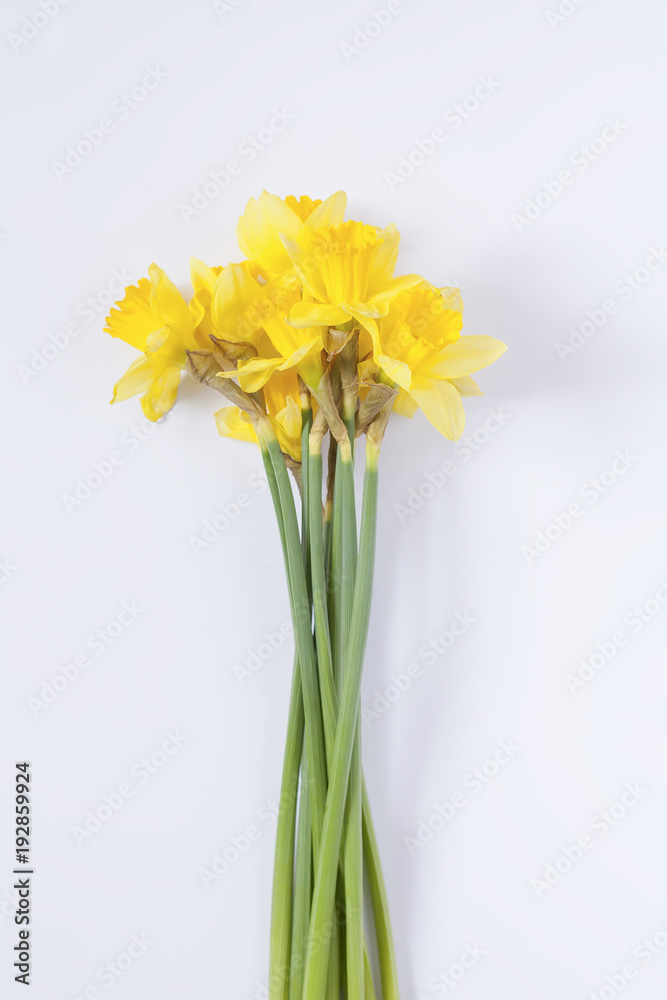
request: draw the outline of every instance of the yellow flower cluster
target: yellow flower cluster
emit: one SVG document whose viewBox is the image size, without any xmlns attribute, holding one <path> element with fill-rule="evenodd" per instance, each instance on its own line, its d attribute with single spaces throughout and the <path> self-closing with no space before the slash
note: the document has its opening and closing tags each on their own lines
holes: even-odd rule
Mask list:
<svg viewBox="0 0 667 1000">
<path fill-rule="evenodd" d="M 357 333 L 360 398 L 374 382 L 388 386 L 395 391 L 394 410 L 410 416 L 419 407 L 438 431 L 455 441 L 464 429 L 462 397 L 481 393 L 471 374 L 493 362 L 507 347 L 489 336 L 461 336 L 462 304 L 458 289 L 438 289 L 417 274 L 395 276 L 400 236 L 394 224 L 382 229 L 356 221 L 344 221 L 346 195 L 340 191 L 323 201 L 289 196 L 283 200 L 266 192 L 249 202 L 236 230 L 244 261 L 214 268 L 193 259 L 191 267 L 193 294 L 188 303 L 160 268 L 152 264 L 147 278 L 127 288 L 125 296 L 107 319 L 106 331 L 143 352 L 115 386 L 112 403 L 141 392 L 141 405 L 148 419 L 157 420 L 173 406 L 189 352 L 214 351 L 221 379 L 233 379 L 246 395 L 260 394 L 283 451 L 299 461 L 301 424 L 299 379 L 316 398 L 329 363 Z M 251 417 L 241 408 L 229 405 L 215 414 L 219 433 L 249 441 L 257 440 Z"/>
</svg>

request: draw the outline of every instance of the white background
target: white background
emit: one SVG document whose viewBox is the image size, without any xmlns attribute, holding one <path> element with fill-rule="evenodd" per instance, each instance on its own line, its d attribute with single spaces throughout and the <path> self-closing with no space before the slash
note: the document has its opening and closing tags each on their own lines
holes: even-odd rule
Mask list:
<svg viewBox="0 0 667 1000">
<path fill-rule="evenodd" d="M 666 237 L 664 17 L 659 1 L 565 3 L 558 21 L 556 2 L 408 2 L 366 46 L 344 51 L 380 3 L 238 0 L 233 8 L 183 0 L 69 2 L 24 44 L 12 39 L 40 9 L 33 0 L 9 0 L 1 16 L 3 133 L 1 252 L 3 512 L 0 534 L 2 642 L 0 868 L 0 978 L 2 996 L 24 995 L 13 979 L 12 866 L 13 764 L 28 758 L 34 772 L 34 999 L 104 996 L 256 1000 L 266 983 L 273 828 L 266 818 L 278 793 L 292 652 L 288 642 L 242 684 L 234 670 L 289 618 L 279 547 L 268 491 L 257 492 L 260 455 L 250 446 L 218 438 L 212 416 L 220 398 L 184 384 L 176 409 L 147 438 L 137 400 L 109 408 L 110 390 L 135 353 L 101 332 L 114 270 L 139 277 L 154 259 L 185 290 L 190 255 L 214 264 L 236 260 L 235 221 L 251 195 L 348 191 L 350 218 L 397 224 L 403 236 L 400 269 L 464 288 L 465 332 L 490 334 L 509 343 L 509 353 L 479 378 L 487 394 L 465 402 L 475 451 L 456 450 L 421 418 L 392 420 L 383 454 L 376 587 L 362 703 L 370 709 L 411 662 L 424 673 L 364 730 L 365 764 L 387 878 L 404 1000 L 446 995 L 448 970 L 469 944 L 485 954 L 449 992 L 462 1000 L 575 1000 L 621 992 L 640 1000 L 666 996 L 667 951 L 642 960 L 644 938 L 666 943 L 665 609 L 652 599 L 666 575 L 665 261 L 653 272 L 641 268 Z M 198 873 L 251 824 L 262 836 L 207 889 Z M 189 224 L 181 208 L 233 157 L 243 169 Z M 59 179 L 53 165 L 105 116 L 115 124 L 100 146 Z M 134 795 L 81 845 L 74 830 L 128 779 Z M 246 510 L 196 555 L 191 542 L 240 492 L 252 497 Z M 438 126 L 447 139 L 401 184 L 385 176 Z M 276 107 L 295 117 L 251 163 L 238 150 L 246 138 L 269 125 Z M 131 600 L 144 610 L 101 655 L 86 645 Z M 628 642 L 574 691 L 566 680 L 620 629 Z M 417 849 L 406 844 L 458 790 L 468 797 L 453 819 Z M 68 510 L 65 498 L 115 450 L 125 459 L 86 499 Z M 124 953 L 134 933 L 153 943 L 120 979 L 100 981 L 97 971 Z M 123 119 L 110 108 L 153 67 L 168 75 Z M 492 758 L 501 739 L 521 748 L 475 795 L 466 776 Z M 87 650 L 91 664 L 45 708 L 34 708 L 62 667 Z M 420 653 L 458 614 L 475 621 L 431 666 Z M 159 750 L 169 729 L 188 740 L 143 784 L 136 763 Z M 618 309 L 563 359 L 556 349 L 610 298 Z M 583 835 L 593 846 L 548 889 L 536 881 Z M 449 459 L 457 471 L 412 513 L 400 511 L 434 471 Z M 577 150 L 599 137 L 609 117 L 625 127 L 584 170 Z M 642 793 L 606 833 L 599 814 L 619 799 L 629 781 Z M 632 457 L 604 494 L 586 483 L 610 468 L 618 449 Z M 560 536 L 553 520 L 575 502 L 582 512 Z M 43 348 L 70 323 L 80 331 L 58 351 Z M 544 188 L 568 168 L 574 180 L 551 200 Z M 527 551 L 549 524 L 552 541 L 539 556 Z M 496 82 L 487 100 L 472 99 L 481 76 Z M 532 222 L 512 220 L 542 191 Z M 468 119 L 442 116 L 467 99 Z M 647 600 L 646 623 L 629 624 Z M 502 427 L 483 430 L 500 407 Z M 99 312 L 83 317 L 90 296 Z"/>
</svg>

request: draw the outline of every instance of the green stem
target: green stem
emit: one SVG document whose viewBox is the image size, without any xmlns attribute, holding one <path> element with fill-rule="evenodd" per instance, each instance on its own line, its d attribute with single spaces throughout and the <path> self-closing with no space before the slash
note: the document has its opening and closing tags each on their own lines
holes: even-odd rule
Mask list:
<svg viewBox="0 0 667 1000">
<path fill-rule="evenodd" d="M 280 804 L 277 818 L 273 880 L 270 939 L 269 1000 L 288 1000 L 291 956 L 291 932 L 293 905 L 293 875 L 299 772 L 304 736 L 304 718 L 300 671 L 298 657 L 295 656 L 288 720 L 288 726 L 281 784 Z"/>
<path fill-rule="evenodd" d="M 345 811 L 343 842 L 343 852 L 346 923 L 347 993 L 348 1000 L 364 1000 L 365 990 L 362 810 L 362 770 L 360 720 L 358 708 Z M 357 544 L 353 465 L 352 458 L 341 456 L 338 473 L 341 478 L 340 502 L 342 506 L 341 617 L 342 648 L 347 648 L 352 618 L 355 582 L 357 567 Z M 352 447 L 354 441 L 354 415 L 349 413 L 344 415 Z M 343 662 L 343 682 L 349 665 Z"/>
<path fill-rule="evenodd" d="M 364 950 L 364 969 L 365 991 L 365 1000 L 376 1000 L 375 988 L 367 950 Z"/>
<path fill-rule="evenodd" d="M 324 511 L 324 556 L 325 578 L 328 578 L 331 553 L 332 537 L 333 507 L 333 501 L 326 500 Z"/>
<path fill-rule="evenodd" d="M 361 748 L 358 734 L 359 728 L 357 717 L 356 734 L 354 740 L 345 813 L 343 845 L 344 879 L 346 918 L 347 992 L 348 1000 L 364 1000 L 365 993 L 363 879 L 362 804 L 361 781 Z"/>
<path fill-rule="evenodd" d="M 336 724 L 337 703 L 333 672 L 327 600 L 327 585 L 323 536 L 321 493 L 322 483 L 322 457 L 319 443 L 311 439 L 309 454 L 309 527 L 311 540 L 311 574 L 315 637 L 317 652 L 318 671 L 327 759 L 332 755 Z"/>
<path fill-rule="evenodd" d="M 301 1000 L 303 991 L 304 965 L 307 944 L 312 890 L 312 837 L 309 787 L 308 783 L 307 756 L 304 748 L 302 759 L 302 778 L 300 792 L 296 855 L 294 878 L 294 900 L 292 930 L 291 971 L 289 982 L 289 1000 Z"/>
<path fill-rule="evenodd" d="M 328 565 L 329 577 L 328 613 L 330 626 L 330 637 L 334 683 L 339 693 L 341 688 L 344 650 L 342 604 L 340 581 L 342 576 L 343 542 L 342 507 L 341 497 L 342 489 L 340 470 L 341 459 L 340 449 L 336 446 L 335 468 Z"/>
<path fill-rule="evenodd" d="M 312 596 L 310 590 L 310 535 L 308 518 L 309 506 L 308 500 L 310 487 L 309 482 L 309 439 L 313 416 L 311 405 L 302 405 L 301 412 L 302 422 L 301 443 L 302 523 L 301 537 L 303 558 L 309 600 L 312 605 Z"/>
<path fill-rule="evenodd" d="M 347 791 L 354 746 L 360 700 L 360 685 L 370 612 L 377 514 L 377 468 L 378 448 L 367 440 L 367 457 L 361 523 L 359 558 L 354 594 L 351 625 L 342 688 L 342 696 L 338 714 L 320 849 L 317 858 L 310 929 L 310 946 L 305 973 L 304 1000 L 321 1000 L 326 982 L 329 952 L 325 928 L 332 918 Z"/>
<path fill-rule="evenodd" d="M 390 921 L 387 895 L 365 781 L 362 776 L 363 841 L 364 847 L 364 857 L 374 917 L 382 993 L 383 1000 L 399 1000 L 399 987 L 392 930 Z"/>
<path fill-rule="evenodd" d="M 294 661 L 285 751 L 281 783 L 280 803 L 277 820 L 274 863 L 270 939 L 269 1000 L 288 1000 L 291 957 L 291 933 L 292 929 L 295 834 L 300 764 L 304 738 L 304 715 L 300 667 L 297 654 Z M 287 549 L 284 521 L 276 477 L 268 452 L 261 449 L 271 494 L 274 504 L 284 557 L 287 564 Z"/>
<path fill-rule="evenodd" d="M 367 872 L 375 927 L 383 1000 L 399 1000 L 398 978 L 388 901 L 379 852 L 363 770 L 361 751 L 359 750 L 359 776 L 361 784 L 363 856 Z M 356 389 L 345 402 L 343 417 L 348 429 L 348 433 L 353 449 L 355 440 L 355 423 Z M 369 982 L 372 989 L 372 974 L 366 953 L 366 985 L 368 997 Z M 357 725 L 356 741 L 361 745 L 361 719 L 359 714 Z"/>
<path fill-rule="evenodd" d="M 289 1000 L 302 1000 L 304 967 L 307 942 L 312 890 L 312 823 L 306 747 L 302 754 L 299 807 L 294 878 L 294 897 L 292 931 L 291 964 L 289 990 Z M 307 401 L 302 400 L 301 416 L 302 420 L 302 526 L 301 537 L 303 560 L 307 582 L 310 576 L 310 533 L 308 529 L 308 443 L 312 419 L 312 409 Z"/>
<path fill-rule="evenodd" d="M 316 438 L 310 442 L 308 463 L 309 531 L 311 542 L 310 568 L 319 682 L 327 760 L 329 760 L 332 752 L 336 721 L 336 695 L 333 675 L 327 600 L 327 581 L 325 563 L 325 544 L 322 505 L 322 469 L 321 438 Z M 340 976 L 339 955 L 340 937 L 337 924 L 331 942 L 331 959 L 328 970 L 327 993 L 328 1000 L 340 1000 Z"/>
<path fill-rule="evenodd" d="M 269 421 L 261 421 L 257 427 L 261 445 L 268 451 L 273 467 L 284 521 L 285 545 L 287 552 L 287 571 L 296 644 L 299 660 L 303 693 L 307 758 L 311 797 L 311 807 L 313 838 L 313 854 L 317 857 L 321 835 L 327 782 L 326 760 L 316 659 L 311 628 L 311 612 L 294 499 L 284 459 Z"/>
</svg>

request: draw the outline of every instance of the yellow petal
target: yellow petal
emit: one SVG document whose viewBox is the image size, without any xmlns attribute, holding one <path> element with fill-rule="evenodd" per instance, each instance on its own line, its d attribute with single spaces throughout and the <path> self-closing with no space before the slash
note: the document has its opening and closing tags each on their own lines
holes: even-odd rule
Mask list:
<svg viewBox="0 0 667 1000">
<path fill-rule="evenodd" d="M 161 268 L 152 263 L 149 268 L 149 274 L 151 282 L 151 304 L 154 312 L 161 320 L 160 326 L 165 325 L 179 331 L 184 341 L 192 336 L 194 325 L 192 315 L 187 304 L 180 293 Z"/>
<path fill-rule="evenodd" d="M 154 353 L 160 350 L 164 345 L 168 338 L 170 333 L 170 329 L 167 325 L 152 332 L 147 339 L 146 346 L 146 353 Z"/>
<path fill-rule="evenodd" d="M 383 286 L 379 288 L 369 297 L 368 302 L 372 307 L 381 308 L 384 304 L 389 303 L 401 293 L 421 284 L 426 280 L 418 274 L 409 274 L 387 279 Z"/>
<path fill-rule="evenodd" d="M 248 416 L 240 408 L 233 406 L 227 406 L 215 412 L 214 416 L 219 434 L 225 436 L 253 443 L 258 443 L 258 439 L 253 425 Z"/>
<path fill-rule="evenodd" d="M 231 264 L 223 268 L 217 279 L 212 302 L 212 317 L 221 337 L 234 342 L 250 340 L 262 325 L 262 315 L 261 306 L 264 296 L 263 288 L 248 272 L 241 264 Z"/>
<path fill-rule="evenodd" d="M 137 394 L 145 391 L 150 385 L 155 376 L 156 368 L 152 360 L 141 354 L 129 367 L 125 373 L 114 386 L 113 395 L 111 403 L 123 401 Z"/>
<path fill-rule="evenodd" d="M 306 357 L 312 353 L 319 353 L 322 348 L 322 341 L 319 335 L 315 337 L 307 339 L 300 344 L 289 357 L 285 358 L 283 362 L 280 366 L 280 370 L 285 371 L 293 368 L 297 368 Z"/>
<path fill-rule="evenodd" d="M 275 358 L 253 358 L 240 364 L 236 371 L 218 373 L 220 377 L 237 379 L 240 386 L 246 393 L 253 393 L 258 391 L 264 386 L 271 376 L 280 366 L 283 360 L 280 356 Z"/>
<path fill-rule="evenodd" d="M 347 322 L 350 318 L 350 313 L 339 305 L 304 302 L 293 304 L 288 319 L 289 325 L 299 329 L 314 326 L 336 326 Z"/>
<path fill-rule="evenodd" d="M 315 229 L 330 225 L 337 225 L 343 222 L 347 201 L 347 194 L 343 191 L 338 191 L 320 204 L 314 210 L 307 218 L 307 223 L 310 228 Z"/>
<path fill-rule="evenodd" d="M 350 312 L 359 324 L 361 331 L 365 331 L 369 336 L 372 344 L 379 350 L 379 333 L 377 321 L 372 315 L 368 315 L 363 311 L 356 307 L 350 307 Z"/>
<path fill-rule="evenodd" d="M 407 364 L 385 355 L 380 355 L 377 359 L 378 363 L 382 368 L 387 376 L 404 390 L 410 391 L 412 380 L 412 373 Z"/>
<path fill-rule="evenodd" d="M 162 326 L 162 322 L 156 317 L 151 306 L 151 285 L 147 278 L 141 278 L 136 286 L 132 285 L 126 288 L 124 298 L 116 304 L 119 308 L 112 308 L 106 320 L 104 331 L 119 339 L 144 352 L 148 336 L 156 329 Z"/>
<path fill-rule="evenodd" d="M 406 392 L 401 388 L 394 400 L 393 410 L 400 415 L 411 418 L 419 407 L 414 399 Z"/>
<path fill-rule="evenodd" d="M 287 397 L 286 406 L 283 411 L 276 415 L 276 419 L 287 436 L 292 439 L 296 439 L 300 437 L 302 425 L 301 410 L 300 406 L 293 397 Z"/>
<path fill-rule="evenodd" d="M 322 199 L 311 199 L 308 195 L 303 195 L 298 198 L 293 195 L 287 195 L 284 200 L 286 205 L 293 210 L 303 224 L 322 203 Z"/>
<path fill-rule="evenodd" d="M 283 233 L 280 239 L 289 258 L 305 288 L 317 299 L 321 301 L 327 301 L 328 297 L 327 291 L 318 262 L 315 257 L 313 249 L 310 245 L 304 246 L 295 239 Z"/>
<path fill-rule="evenodd" d="M 208 294 L 209 298 L 212 296 L 218 276 L 222 268 L 218 267 L 210 267 L 203 262 L 195 258 L 191 258 L 190 264 L 191 276 L 191 281 L 195 295 L 199 292 L 204 292 Z"/>
<path fill-rule="evenodd" d="M 297 373 L 292 371 L 276 372 L 264 387 L 264 395 L 267 411 L 270 416 L 274 416 L 285 408 L 287 399 L 291 397 L 300 405 L 300 397 Z"/>
<path fill-rule="evenodd" d="M 146 350 L 146 357 L 152 362 L 156 369 L 163 370 L 170 367 L 184 369 L 186 362 L 186 350 L 191 349 L 193 345 L 189 341 L 184 341 L 180 330 L 163 327 L 150 335 L 147 341 Z"/>
<path fill-rule="evenodd" d="M 323 341 L 317 330 L 315 331 L 318 335 L 305 341 L 286 361 L 281 367 L 280 371 L 295 370 L 310 389 L 314 391 L 319 384 L 324 373 L 322 359 Z"/>
<path fill-rule="evenodd" d="M 297 462 L 301 460 L 301 432 L 302 422 L 300 405 L 291 397 L 287 397 L 285 408 L 274 417 L 274 424 L 281 449 Z"/>
<path fill-rule="evenodd" d="M 465 423 L 465 412 L 458 391 L 446 380 L 421 378 L 414 380 L 410 392 L 413 399 L 422 410 L 427 418 L 438 431 L 450 440 L 457 440 L 462 434 Z"/>
<path fill-rule="evenodd" d="M 340 304 L 348 313 L 356 318 L 360 317 L 369 318 L 380 318 L 386 316 L 389 309 L 389 301 L 378 302 L 377 303 L 367 302 L 355 302 L 351 303 L 345 302 Z"/>
<path fill-rule="evenodd" d="M 292 208 L 281 198 L 264 190 L 258 200 L 265 219 L 276 229 L 289 235 L 297 235 L 300 228 L 300 220 Z"/>
<path fill-rule="evenodd" d="M 181 376 L 181 367 L 168 367 L 159 371 L 147 391 L 141 399 L 142 410 L 147 418 L 152 421 L 157 421 L 173 406 L 176 398 Z"/>
<path fill-rule="evenodd" d="M 388 281 L 392 278 L 397 261 L 400 241 L 400 235 L 395 225 L 391 224 L 383 230 L 379 231 L 377 235 L 382 240 L 381 244 L 375 252 L 371 277 L 369 284 L 369 296 L 385 288 Z"/>
<path fill-rule="evenodd" d="M 507 349 L 507 345 L 491 337 L 482 335 L 463 336 L 454 343 L 448 345 L 439 353 L 437 362 L 431 368 L 429 374 L 446 379 L 456 378 L 471 374 L 489 365 L 504 353 Z"/>
<path fill-rule="evenodd" d="M 212 322 L 211 304 L 217 278 L 222 269 L 220 266 L 211 267 L 192 257 L 191 262 L 191 280 L 193 288 L 193 296 L 189 304 L 196 330 L 196 339 L 203 349 L 210 348 L 210 336 L 218 333 Z"/>
<path fill-rule="evenodd" d="M 301 227 L 301 222 L 296 212 L 283 201 L 265 190 L 258 200 L 251 198 L 237 226 L 237 238 L 242 252 L 261 266 L 268 274 L 277 274 L 291 267 L 290 262 L 279 235 L 284 233 L 292 237 L 297 237 Z"/>
<path fill-rule="evenodd" d="M 475 381 L 469 376 L 460 376 L 462 377 L 449 379 L 452 385 L 456 388 L 460 395 L 466 397 L 483 395 L 483 393 L 481 389 Z"/>
<path fill-rule="evenodd" d="M 283 372 L 298 369 L 305 381 L 311 386 L 317 384 L 322 374 L 320 355 L 321 349 L 321 338 L 317 337 L 303 342 L 289 357 L 261 358 L 253 358 L 239 364 L 238 369 L 233 372 L 220 372 L 219 376 L 227 378 L 237 378 L 240 386 L 246 392 L 251 393 L 259 391 L 276 371 Z"/>
<path fill-rule="evenodd" d="M 239 246 L 243 254 L 250 258 L 257 259 L 256 253 L 261 253 L 263 242 L 263 219 L 261 210 L 257 199 L 251 197 L 247 204 L 244 213 L 238 220 L 236 233 Z"/>
</svg>

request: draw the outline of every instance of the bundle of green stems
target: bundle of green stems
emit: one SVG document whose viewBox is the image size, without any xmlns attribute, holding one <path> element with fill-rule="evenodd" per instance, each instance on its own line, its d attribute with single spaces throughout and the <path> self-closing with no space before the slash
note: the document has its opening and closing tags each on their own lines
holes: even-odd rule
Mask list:
<svg viewBox="0 0 667 1000">
<path fill-rule="evenodd" d="M 362 766 L 360 712 L 360 689 L 370 616 L 376 540 L 379 451 L 393 400 L 377 400 L 366 407 L 371 421 L 361 421 L 356 380 L 346 386 L 332 420 L 331 406 L 315 408 L 305 385 L 301 393 L 302 442 L 300 467 L 285 459 L 268 418 L 257 422 L 258 437 L 277 518 L 286 571 L 296 647 L 277 827 L 271 921 L 269 1000 L 399 1000 L 398 981 L 385 886 Z M 365 468 L 360 520 L 357 526 L 354 472 L 355 442 L 362 443 L 365 435 Z M 323 443 L 329 437 L 326 494 L 323 479 Z M 288 466 L 300 488 L 293 489 Z"/>
</svg>

